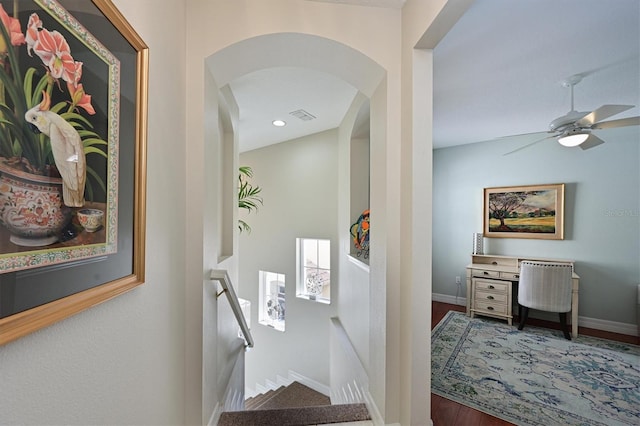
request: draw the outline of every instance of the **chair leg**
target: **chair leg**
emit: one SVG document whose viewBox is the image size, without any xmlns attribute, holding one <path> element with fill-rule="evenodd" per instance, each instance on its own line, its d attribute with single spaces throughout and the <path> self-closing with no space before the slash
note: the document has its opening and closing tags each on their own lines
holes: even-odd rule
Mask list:
<svg viewBox="0 0 640 426">
<path fill-rule="evenodd" d="M 568 330 L 567 321 L 567 314 L 568 313 L 564 312 L 563 313 L 559 313 L 561 327 L 564 334 L 564 336 L 567 340 L 571 340 L 571 335 Z"/>
<path fill-rule="evenodd" d="M 518 330 L 522 330 L 528 317 L 529 312 L 529 308 L 525 306 L 519 305 L 519 310 L 520 322 L 518 328 Z"/>
<path fill-rule="evenodd" d="M 518 303 L 518 318 L 521 319 L 522 319 L 523 311 L 522 313 L 523 309 L 523 306 Z"/>
</svg>

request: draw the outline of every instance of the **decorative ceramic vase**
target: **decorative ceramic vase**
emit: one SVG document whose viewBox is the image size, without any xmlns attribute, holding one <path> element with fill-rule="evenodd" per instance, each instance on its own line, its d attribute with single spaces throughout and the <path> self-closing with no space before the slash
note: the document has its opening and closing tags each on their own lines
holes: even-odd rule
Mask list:
<svg viewBox="0 0 640 426">
<path fill-rule="evenodd" d="M 320 273 L 309 273 L 306 278 L 305 285 L 307 294 L 314 296 L 318 296 L 322 293 L 324 285 L 324 280 Z"/>
<path fill-rule="evenodd" d="M 34 247 L 50 245 L 58 241 L 59 236 L 64 228 L 68 225 L 71 219 L 71 210 L 63 204 L 62 189 L 62 178 L 35 175 L 12 167 L 6 164 L 6 160 L 0 158 L 0 222 L 11 234 L 10 241 L 16 245 Z"/>
<path fill-rule="evenodd" d="M 483 254 L 483 234 L 481 233 L 474 233 L 473 236 L 473 253 L 471 253 L 475 255 L 479 255 Z"/>
</svg>

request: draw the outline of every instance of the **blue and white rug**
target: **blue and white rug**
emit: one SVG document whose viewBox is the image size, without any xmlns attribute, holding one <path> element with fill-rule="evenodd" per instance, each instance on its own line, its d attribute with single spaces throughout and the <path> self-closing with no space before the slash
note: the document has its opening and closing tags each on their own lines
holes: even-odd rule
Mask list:
<svg viewBox="0 0 640 426">
<path fill-rule="evenodd" d="M 572 341 L 565 340 L 560 331 L 527 326 L 522 332 L 503 322 L 481 318 L 472 319 L 459 312 L 449 312 L 432 331 L 432 393 L 476 409 L 518 425 L 607 425 L 640 425 L 640 347 L 596 338 L 580 336 Z"/>
</svg>

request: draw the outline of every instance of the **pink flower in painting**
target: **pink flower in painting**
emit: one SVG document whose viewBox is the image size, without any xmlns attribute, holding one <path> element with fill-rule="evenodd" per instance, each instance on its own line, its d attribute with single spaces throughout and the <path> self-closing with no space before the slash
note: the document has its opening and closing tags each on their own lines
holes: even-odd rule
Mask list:
<svg viewBox="0 0 640 426">
<path fill-rule="evenodd" d="M 69 74 L 70 78 L 70 80 L 64 80 L 66 81 L 74 85 L 74 86 L 78 84 L 82 75 L 82 71 L 83 63 L 78 61 L 77 60 L 74 64 L 74 72 Z"/>
<path fill-rule="evenodd" d="M 82 62 L 75 62 L 71 54 L 70 48 L 65 38 L 57 31 L 49 31 L 43 28 L 43 24 L 38 15 L 34 13 L 30 15 L 25 38 L 27 45 L 27 50 L 30 57 L 33 50 L 48 68 L 52 77 L 57 79 L 61 78 L 65 81 L 77 86 L 82 74 Z"/>
<path fill-rule="evenodd" d="M 13 17 L 4 10 L 8 2 L 1 1 L 0 6 L 0 81 L 0 103 L 6 107 L 0 109 L 0 155 L 9 166 L 34 174 L 47 174 L 56 166 L 53 156 L 48 154 L 52 143 L 51 136 L 45 137 L 32 132 L 24 132 L 27 113 L 36 107 L 40 99 L 47 99 L 52 103 L 49 111 L 77 131 L 84 145 L 85 153 L 93 153 L 105 156 L 103 150 L 90 148 L 96 144 L 108 144 L 90 129 L 95 124 L 86 118 L 97 113 L 92 104 L 96 101 L 86 92 L 87 84 L 100 85 L 96 80 L 82 82 L 83 63 L 74 60 L 71 48 L 77 46 L 82 49 L 82 38 L 73 38 L 76 34 L 73 27 L 61 22 L 58 30 L 45 28 L 45 23 L 37 13 L 27 13 L 22 21 Z M 20 3 L 14 1 L 14 9 Z M 58 25 L 52 19 L 50 25 Z M 96 175 L 100 183 L 101 178 Z"/>
<path fill-rule="evenodd" d="M 91 104 L 91 95 L 86 94 L 81 83 L 76 86 L 70 83 L 66 83 L 72 100 L 73 105 L 81 107 L 87 111 L 91 115 L 95 114 L 95 110 Z"/>
<path fill-rule="evenodd" d="M 26 30 L 25 41 L 27 45 L 27 51 L 29 55 L 33 52 L 41 59 L 48 70 L 48 74 L 54 79 L 61 79 L 66 82 L 71 100 L 70 104 L 70 108 L 81 107 L 92 115 L 96 113 L 91 103 L 91 96 L 86 93 L 80 81 L 82 74 L 83 63 L 74 60 L 71 54 L 70 47 L 63 35 L 56 31 L 49 31 L 43 27 L 43 23 L 36 13 L 32 13 L 29 18 Z"/>
<path fill-rule="evenodd" d="M 76 84 L 76 67 L 74 59 L 71 55 L 70 48 L 64 37 L 57 31 L 50 31 L 43 29 L 37 32 L 37 40 L 33 46 L 33 50 L 48 68 L 52 76 L 57 79 L 61 78 L 66 81 Z"/>
<path fill-rule="evenodd" d="M 30 57 L 32 54 L 33 45 L 34 46 L 38 39 L 38 32 L 43 28 L 43 24 L 39 17 L 36 13 L 32 13 L 29 18 L 27 26 L 25 38 L 27 45 L 27 51 Z"/>
<path fill-rule="evenodd" d="M 16 46 L 21 45 L 25 43 L 25 38 L 20 28 L 20 24 L 17 18 L 9 17 L 4 8 L 1 3 L 0 5 L 0 21 L 7 31 L 9 35 L 11 45 Z M 7 51 L 7 46 L 3 38 L 0 37 L 0 53 L 3 53 Z"/>
</svg>

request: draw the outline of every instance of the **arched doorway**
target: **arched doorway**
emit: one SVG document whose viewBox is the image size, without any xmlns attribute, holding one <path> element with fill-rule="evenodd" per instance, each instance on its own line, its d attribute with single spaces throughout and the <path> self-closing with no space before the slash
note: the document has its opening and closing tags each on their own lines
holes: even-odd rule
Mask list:
<svg viewBox="0 0 640 426">
<path fill-rule="evenodd" d="M 384 395 L 385 371 L 378 366 L 385 366 L 385 350 L 376 351 L 371 348 L 385 348 L 385 329 L 378 315 L 386 309 L 386 285 L 385 266 L 375 268 L 376 259 L 372 258 L 373 267 L 365 272 L 348 273 L 354 266 L 347 258 L 343 249 L 345 240 L 348 244 L 350 224 L 355 220 L 351 217 L 348 155 L 350 151 L 347 145 L 358 112 L 365 99 L 370 103 L 371 116 L 377 118 L 371 120 L 371 150 L 377 152 L 378 157 L 384 158 L 386 142 L 386 72 L 382 67 L 358 51 L 335 41 L 312 35 L 296 33 L 277 33 L 247 39 L 229 46 L 206 58 L 206 71 L 211 77 L 211 89 L 217 92 L 218 112 L 211 111 L 211 116 L 205 118 L 205 122 L 220 120 L 224 128 L 221 147 L 217 154 L 235 166 L 231 167 L 222 165 L 227 181 L 233 181 L 238 164 L 236 154 L 242 127 L 242 107 L 236 100 L 233 90 L 234 83 L 249 75 L 258 75 L 266 70 L 270 73 L 283 69 L 299 68 L 330 75 L 354 89 L 352 111 L 349 134 L 345 136 L 343 129 L 337 129 L 335 136 L 339 141 L 339 159 L 336 163 L 338 179 L 343 190 L 336 191 L 337 218 L 335 245 L 338 274 L 335 278 L 337 293 L 328 315 L 320 328 L 328 328 L 330 316 L 345 317 L 344 326 L 352 336 L 359 356 L 366 367 L 375 365 L 372 374 L 380 377 L 373 382 L 381 384 L 378 395 Z M 370 182 L 372 206 L 384 197 L 386 189 L 386 161 L 373 162 L 371 171 L 375 182 Z M 258 327 L 257 306 L 257 289 L 245 290 L 244 285 L 255 286 L 258 272 L 252 270 L 250 280 L 242 279 L 241 260 L 235 262 L 238 269 L 236 274 L 241 296 L 248 294 L 254 308 L 251 320 L 252 328 Z M 221 232 L 217 234 L 232 241 L 222 241 L 220 245 L 228 248 L 230 255 L 239 254 L 237 235 Z M 295 347 L 296 339 L 288 343 L 286 338 L 278 336 L 279 350 L 300 351 L 301 347 Z M 386 232 L 384 219 L 379 221 L 373 238 L 384 240 Z M 322 337 L 326 341 L 324 354 L 315 349 L 312 355 L 318 358 L 329 358 L 329 337 Z M 373 224 L 384 214 L 372 207 L 371 214 Z M 339 283 L 350 279 L 349 288 L 341 292 Z M 256 339 L 256 347 L 250 356 L 259 353 L 260 339 Z M 329 376 L 327 371 L 318 380 L 328 383 Z M 221 202 L 233 206 L 221 191 Z M 362 290 L 360 297 L 353 291 L 359 286 Z M 376 326 L 371 333 L 372 317 L 375 317 Z M 360 305 L 354 309 L 354 299 Z M 219 120 L 218 115 L 229 119 Z M 286 290 L 294 297 L 293 291 Z"/>
</svg>

